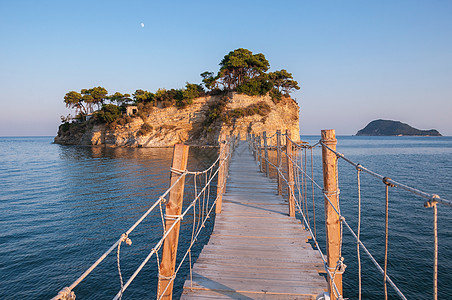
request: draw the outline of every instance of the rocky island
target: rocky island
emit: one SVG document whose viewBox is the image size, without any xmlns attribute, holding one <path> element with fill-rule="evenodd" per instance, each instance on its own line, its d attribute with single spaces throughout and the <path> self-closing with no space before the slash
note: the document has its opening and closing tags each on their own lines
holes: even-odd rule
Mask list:
<svg viewBox="0 0 452 300">
<path fill-rule="evenodd" d="M 366 127 L 362 129 L 357 132 L 356 136 L 442 136 L 438 131 L 434 129 L 428 130 L 421 130 L 414 128 L 407 124 L 403 123 L 399 121 L 386 120 L 378 119 L 380 120 L 375 120 L 369 123 Z"/>
<path fill-rule="evenodd" d="M 133 95 L 117 93 L 108 96 L 106 89 L 99 87 L 68 92 L 64 98 L 67 107 L 75 109 L 77 114 L 76 118 L 64 117 L 54 140 L 57 144 L 122 146 L 135 147 L 169 147 L 179 143 L 202 146 L 211 145 L 215 147 L 221 134 L 246 136 L 247 133 L 259 134 L 266 130 L 270 136 L 277 130 L 288 130 L 295 139 L 299 138 L 299 106 L 289 95 L 294 89 L 299 89 L 298 84 L 286 70 L 267 72 L 270 65 L 263 54 L 254 54 L 249 50 L 240 48 L 230 52 L 220 63 L 221 67 L 216 77 L 213 72 L 202 72 L 202 84 L 187 84 L 184 89 L 160 89 L 154 93 L 138 89 Z"/>
</svg>

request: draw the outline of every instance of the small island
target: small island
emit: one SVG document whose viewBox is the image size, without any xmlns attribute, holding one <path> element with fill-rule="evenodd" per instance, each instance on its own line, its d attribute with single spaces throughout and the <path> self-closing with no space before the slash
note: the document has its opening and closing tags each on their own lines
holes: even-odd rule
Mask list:
<svg viewBox="0 0 452 300">
<path fill-rule="evenodd" d="M 364 128 L 360 130 L 356 133 L 356 136 L 442 136 L 438 131 L 434 129 L 428 130 L 421 130 L 414 128 L 407 124 L 400 122 L 401 121 L 385 120 L 379 119 L 371 122 Z"/>
<path fill-rule="evenodd" d="M 54 140 L 55 143 L 69 145 L 97 145 L 133 147 L 170 147 L 177 143 L 183 143 L 195 146 L 217 146 L 219 138 L 222 134 L 244 137 L 248 134 L 259 134 L 266 130 L 270 135 L 278 129 L 283 131 L 288 130 L 296 140 L 299 135 L 299 107 L 295 100 L 290 97 L 290 93 L 301 88 L 286 69 L 269 72 L 270 64 L 262 53 L 253 54 L 250 50 L 240 48 L 229 52 L 220 62 L 220 68 L 217 74 L 208 71 L 201 74 L 202 84 L 187 83 L 184 89 L 159 89 L 154 92 L 138 89 L 131 95 L 118 92 L 108 95 L 108 91 L 102 86 L 68 92 L 64 97 L 64 102 L 69 109 L 75 109 L 76 116 L 61 116 L 62 123 Z"/>
</svg>

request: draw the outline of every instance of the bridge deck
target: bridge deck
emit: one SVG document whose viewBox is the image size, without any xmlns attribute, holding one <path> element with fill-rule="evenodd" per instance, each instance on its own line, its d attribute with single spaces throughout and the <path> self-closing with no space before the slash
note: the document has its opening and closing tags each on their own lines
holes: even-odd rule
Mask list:
<svg viewBox="0 0 452 300">
<path fill-rule="evenodd" d="M 327 284 L 325 279 L 321 274 L 323 266 L 320 256 L 307 242 L 308 234 L 296 219 L 288 217 L 288 204 L 276 192 L 276 184 L 259 172 L 256 164 L 245 142 L 241 141 L 238 146 L 231 161 L 227 188 L 223 198 L 223 206 L 222 213 L 216 216 L 214 228 L 208 244 L 204 248 L 193 267 L 193 282 L 188 278 L 185 283 L 182 299 L 312 299 L 326 290 Z"/>
</svg>

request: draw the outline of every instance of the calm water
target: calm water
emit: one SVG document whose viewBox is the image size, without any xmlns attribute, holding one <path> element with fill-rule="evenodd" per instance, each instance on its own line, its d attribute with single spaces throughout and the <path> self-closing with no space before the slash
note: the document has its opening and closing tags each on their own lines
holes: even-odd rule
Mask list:
<svg viewBox="0 0 452 300">
<path fill-rule="evenodd" d="M 172 149 L 137 149 L 63 146 L 52 144 L 51 137 L 9 138 L 0 138 L 0 299 L 47 299 L 55 295 L 61 288 L 70 284 L 106 250 L 155 200 L 168 186 Z M 383 138 L 367 137 L 341 137 L 339 141 L 338 150 L 365 166 L 394 179 L 450 199 L 452 195 L 452 138 L 398 137 Z M 431 299 L 433 247 L 432 211 L 423 207 L 423 200 L 391 188 L 390 199 L 389 274 L 409 299 Z M 362 239 L 380 263 L 384 260 L 384 187 L 380 181 L 362 174 Z M 121 247 L 121 267 L 124 277 L 128 277 L 149 252 L 161 233 L 160 214 L 156 212 L 143 222 L 131 236 L 134 245 Z M 115 254 L 108 258 L 86 279 L 75 290 L 78 299 L 96 299 L 113 298 L 120 286 Z M 449 271 L 452 267 L 452 208 L 439 206 L 439 284 L 440 298 L 446 299 L 452 297 L 452 276 Z M 356 226 L 356 171 L 342 161 L 340 168 L 341 208 L 351 226 Z M 125 293 L 125 299 L 155 299 L 156 281 L 156 262 L 154 257 Z M 344 231 L 343 256 L 348 267 L 344 277 L 345 297 L 357 298 L 357 279 L 356 248 L 349 234 Z M 363 257 L 363 291 L 366 299 L 381 299 L 383 291 L 381 277 L 369 260 Z M 205 169 L 216 157 L 217 149 L 190 149 L 189 169 Z M 320 219 L 323 214 L 323 201 L 316 192 L 316 204 L 318 237 L 324 245 L 323 224 Z M 190 220 L 184 220 L 181 235 L 181 245 L 191 237 Z M 314 153 L 315 178 L 321 183 L 320 153 L 317 149 Z M 180 292 L 187 273 L 186 267 L 176 281 L 176 294 Z M 198 251 L 207 240 L 204 235 L 194 252 Z M 311 141 L 317 141 L 318 137 L 302 137 Z M 213 227 L 209 223 L 207 233 Z"/>
<path fill-rule="evenodd" d="M 452 199 L 452 137 L 339 137 L 337 149 L 349 158 L 378 173 L 430 193 L 435 193 L 447 199 Z M 423 207 L 424 200 L 407 192 L 392 187 L 389 198 L 389 230 L 388 273 L 408 299 L 432 299 L 433 231 L 433 211 Z M 385 205 L 385 186 L 380 180 L 362 172 L 361 178 L 362 200 L 362 214 L 361 239 L 382 266 L 384 261 Z M 439 299 L 448 299 L 452 297 L 452 276 L 450 272 L 452 265 L 452 208 L 438 205 L 439 249 Z M 357 181 L 356 168 L 339 159 L 339 179 L 341 210 L 349 224 L 355 229 L 357 228 Z M 356 243 L 349 232 L 344 228 L 343 239 L 343 256 L 348 267 L 344 275 L 344 296 L 354 299 L 358 298 L 357 288 L 358 284 L 358 269 L 356 255 Z M 363 299 L 382 299 L 384 295 L 382 276 L 361 249 Z M 323 199 L 316 197 L 316 211 L 318 218 L 318 236 L 322 248 L 324 244 Z M 314 159 L 315 179 L 322 185 L 321 156 L 320 148 L 313 151 Z M 302 138 L 313 143 L 318 141 L 319 137 L 306 136 Z M 397 298 L 388 285 L 388 290 L 393 297 Z M 310 206 L 311 220 L 313 210 Z M 318 197 L 320 191 L 315 191 Z"/>
</svg>

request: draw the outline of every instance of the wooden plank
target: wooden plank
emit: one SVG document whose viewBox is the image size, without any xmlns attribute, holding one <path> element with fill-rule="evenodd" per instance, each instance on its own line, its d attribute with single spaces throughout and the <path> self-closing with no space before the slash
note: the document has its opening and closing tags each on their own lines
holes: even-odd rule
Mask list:
<svg viewBox="0 0 452 300">
<path fill-rule="evenodd" d="M 287 217 L 287 201 L 277 194 L 277 184 L 260 173 L 254 160 L 245 143 L 241 142 L 237 148 L 230 165 L 228 182 L 223 197 L 222 214 L 216 216 L 215 225 L 208 244 L 203 249 L 192 269 L 193 281 L 186 280 L 182 299 L 314 299 L 325 291 L 327 284 L 324 275 L 320 273 L 323 269 L 323 262 L 318 252 L 306 241 L 311 234 L 302 229 L 301 221 Z M 261 159 L 263 155 L 259 152 L 257 156 Z"/>
<path fill-rule="evenodd" d="M 216 299 L 220 300 L 225 299 L 238 299 L 247 300 L 251 299 L 270 300 L 293 300 L 316 299 L 315 295 L 298 295 L 276 294 L 272 294 L 261 292 L 262 293 L 252 292 L 254 293 L 240 291 L 236 291 L 218 290 L 219 291 L 208 290 L 194 289 L 192 293 L 189 289 L 182 295 L 181 300 L 190 300 L 205 299 L 207 300 Z"/>
</svg>

